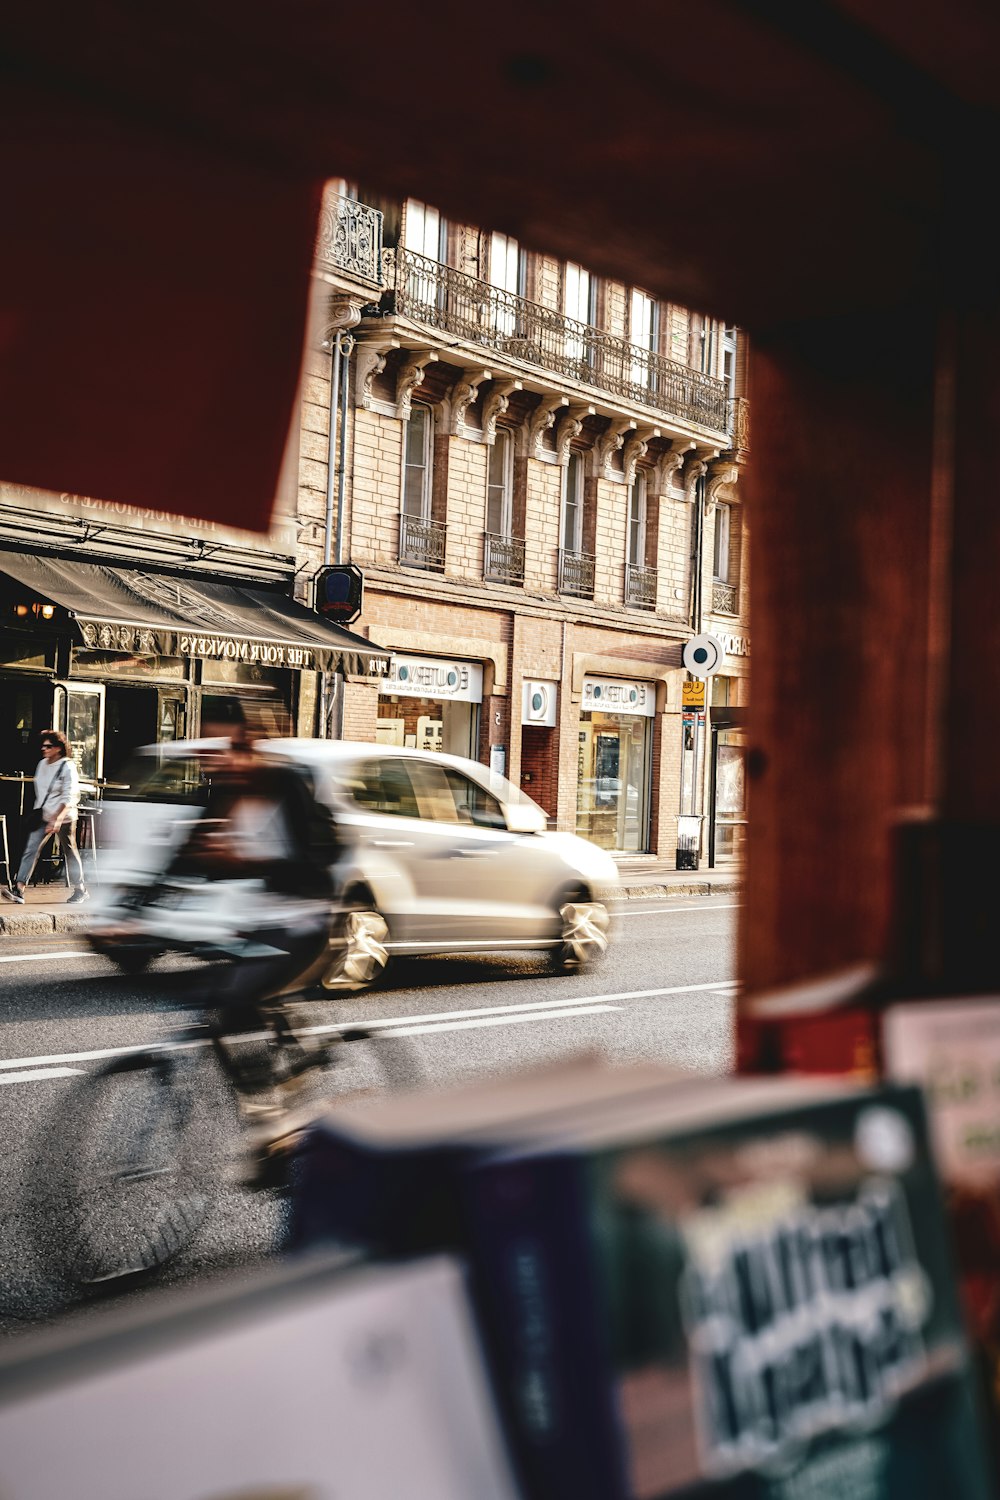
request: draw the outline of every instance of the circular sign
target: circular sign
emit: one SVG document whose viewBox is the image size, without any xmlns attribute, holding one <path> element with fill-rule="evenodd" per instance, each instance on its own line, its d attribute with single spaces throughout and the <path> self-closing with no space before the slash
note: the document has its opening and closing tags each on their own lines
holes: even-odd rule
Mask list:
<svg viewBox="0 0 1000 1500">
<path fill-rule="evenodd" d="M 715 635 L 705 633 L 694 637 L 685 643 L 682 649 L 682 665 L 695 676 L 708 677 L 718 670 L 726 654 L 723 642 Z"/>
</svg>

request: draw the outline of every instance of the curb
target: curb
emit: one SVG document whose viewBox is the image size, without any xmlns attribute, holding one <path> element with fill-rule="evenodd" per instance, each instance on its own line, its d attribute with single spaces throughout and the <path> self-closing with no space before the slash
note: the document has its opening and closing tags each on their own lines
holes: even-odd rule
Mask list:
<svg viewBox="0 0 1000 1500">
<path fill-rule="evenodd" d="M 60 932 L 77 933 L 86 929 L 89 914 L 83 912 L 55 910 L 25 910 L 0 907 L 0 935 L 28 937 Z M 631 899 L 649 897 L 661 898 L 668 897 L 702 896 L 714 894 L 736 893 L 742 890 L 743 881 L 737 879 L 723 877 L 669 884 L 652 882 L 640 885 L 622 885 L 617 893 L 620 898 Z"/>
</svg>

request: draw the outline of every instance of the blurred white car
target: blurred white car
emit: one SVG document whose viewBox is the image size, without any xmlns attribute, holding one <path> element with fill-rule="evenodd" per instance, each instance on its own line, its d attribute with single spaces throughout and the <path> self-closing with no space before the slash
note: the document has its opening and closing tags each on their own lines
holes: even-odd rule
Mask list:
<svg viewBox="0 0 1000 1500">
<path fill-rule="evenodd" d="M 334 873 L 338 896 L 331 913 L 331 939 L 322 981 L 328 989 L 361 989 L 377 981 L 392 956 L 546 950 L 559 971 L 583 967 L 605 954 L 609 929 L 608 899 L 618 888 L 617 866 L 606 852 L 577 835 L 548 831 L 545 812 L 510 782 L 476 762 L 440 753 L 365 743 L 300 739 L 259 743 L 256 753 L 284 758 L 310 780 L 316 795 L 332 808 L 345 844 Z M 227 882 L 160 880 L 205 800 L 205 741 L 154 747 L 140 754 L 125 801 L 105 801 L 101 885 L 94 893 L 88 932 L 89 942 L 128 970 L 137 970 L 160 952 L 222 941 L 226 930 L 254 930 L 254 900 L 267 902 L 266 893 L 245 898 Z"/>
</svg>

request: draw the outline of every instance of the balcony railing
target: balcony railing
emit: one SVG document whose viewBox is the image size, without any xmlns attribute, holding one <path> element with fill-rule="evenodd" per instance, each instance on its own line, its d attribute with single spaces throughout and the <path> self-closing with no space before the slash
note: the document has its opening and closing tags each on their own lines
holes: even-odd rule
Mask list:
<svg viewBox="0 0 1000 1500">
<path fill-rule="evenodd" d="M 733 614 L 738 614 L 738 592 L 736 586 L 724 582 L 714 581 L 712 588 L 712 608 L 714 612 Z"/>
<path fill-rule="evenodd" d="M 586 598 L 594 598 L 594 586 L 595 558 L 586 554 L 560 549 L 559 554 L 558 589 L 560 593 Z"/>
<path fill-rule="evenodd" d="M 524 579 L 525 551 L 525 543 L 523 539 L 486 532 L 484 536 L 484 578 L 515 584 L 522 584 Z"/>
<path fill-rule="evenodd" d="M 730 398 L 728 428 L 731 438 L 731 449 L 743 457 L 749 456 L 750 447 L 750 403 L 746 397 Z"/>
<path fill-rule="evenodd" d="M 446 527 L 443 523 L 400 513 L 399 562 L 405 565 L 443 572 L 445 562 Z"/>
<path fill-rule="evenodd" d="M 627 563 L 625 577 L 625 604 L 651 609 L 656 608 L 657 572 L 656 568 L 631 563 Z"/>
<path fill-rule="evenodd" d="M 364 204 L 338 194 L 327 196 L 322 210 L 314 258 L 318 268 L 344 272 L 378 286 L 382 286 L 382 212 Z"/>
<path fill-rule="evenodd" d="M 387 299 L 390 309 L 425 325 L 666 414 L 721 432 L 728 432 L 729 415 L 726 383 L 655 353 L 403 248 L 385 253 L 386 281 L 392 290 Z"/>
</svg>

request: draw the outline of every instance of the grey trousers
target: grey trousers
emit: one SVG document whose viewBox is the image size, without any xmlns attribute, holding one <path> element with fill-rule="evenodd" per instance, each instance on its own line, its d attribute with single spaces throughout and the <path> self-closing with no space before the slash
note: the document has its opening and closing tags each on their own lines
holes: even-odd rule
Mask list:
<svg viewBox="0 0 1000 1500">
<path fill-rule="evenodd" d="M 76 819 L 67 819 L 60 825 L 59 834 L 67 869 L 75 889 L 82 890 L 85 886 L 84 873 L 76 841 Z M 51 838 L 44 826 L 29 833 L 15 882 L 22 887 L 29 883 L 44 847 Z"/>
</svg>

